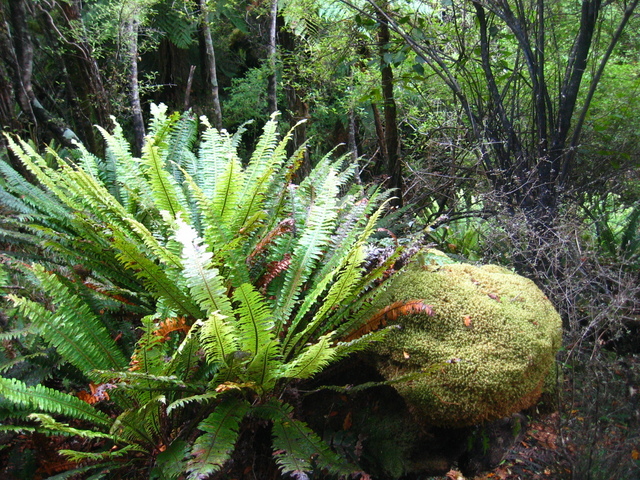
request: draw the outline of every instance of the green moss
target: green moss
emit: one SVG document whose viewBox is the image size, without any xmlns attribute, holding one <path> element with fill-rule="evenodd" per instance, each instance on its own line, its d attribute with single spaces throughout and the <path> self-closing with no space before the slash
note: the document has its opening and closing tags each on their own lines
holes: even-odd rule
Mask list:
<svg viewBox="0 0 640 480">
<path fill-rule="evenodd" d="M 416 314 L 400 316 L 397 321 L 402 327 L 375 347 L 379 356 L 378 369 L 389 380 L 413 372 L 428 369 L 424 376 L 394 385 L 420 418 L 433 425 L 460 427 L 507 416 L 531 405 L 537 400 L 561 342 L 561 319 L 550 302 L 532 281 L 497 266 L 474 266 L 467 264 L 418 264 L 410 265 L 391 280 L 388 289 L 376 302 L 378 309 L 401 300 L 421 299 L 433 307 L 434 315 Z M 427 368 L 435 364 L 442 364 L 436 371 Z"/>
</svg>

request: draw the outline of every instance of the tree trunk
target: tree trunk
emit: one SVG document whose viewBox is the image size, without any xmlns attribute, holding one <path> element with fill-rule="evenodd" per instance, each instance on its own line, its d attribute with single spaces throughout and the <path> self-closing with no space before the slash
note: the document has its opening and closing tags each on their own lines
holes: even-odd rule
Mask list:
<svg viewBox="0 0 640 480">
<path fill-rule="evenodd" d="M 79 127 L 81 137 L 86 146 L 94 153 L 99 153 L 103 146 L 103 142 L 101 137 L 94 128 L 95 123 L 106 128 L 111 122 L 110 118 L 111 110 L 107 93 L 105 89 L 100 68 L 93 54 L 92 48 L 86 36 L 82 15 L 82 6 L 79 0 L 67 3 L 63 2 L 56 4 L 62 13 L 63 25 L 71 35 L 62 32 L 54 20 L 50 11 L 45 8 L 46 4 L 40 3 L 39 7 L 48 33 L 57 47 L 61 64 L 64 70 L 68 101 L 72 108 L 74 120 Z"/>
<path fill-rule="evenodd" d="M 40 124 L 47 128 L 61 144 L 69 148 L 75 148 L 74 141 L 78 140 L 76 134 L 69 128 L 58 123 L 39 101 L 34 93 L 32 83 L 34 50 L 27 24 L 27 11 L 28 5 L 26 0 L 12 0 L 9 4 L 9 16 L 8 21 L 2 5 L 0 4 L 2 23 L 0 27 L 0 54 L 10 74 L 14 93 L 16 101 L 25 115 L 36 127 L 36 133 Z"/>
<path fill-rule="evenodd" d="M 382 92 L 384 104 L 384 137 L 387 156 L 387 172 L 390 178 L 389 184 L 390 188 L 394 189 L 394 198 L 392 205 L 399 207 L 403 204 L 402 193 L 403 195 L 403 188 L 402 165 L 400 157 L 400 145 L 397 126 L 397 111 L 394 93 L 394 77 L 391 64 L 386 60 L 385 56 L 388 52 L 390 37 L 390 29 L 383 16 L 378 14 L 379 25 L 378 36 L 381 71 Z M 383 10 L 387 8 L 388 4 L 384 3 L 380 6 Z"/>
<path fill-rule="evenodd" d="M 201 29 L 204 40 L 206 64 L 211 92 L 211 96 L 213 108 L 213 124 L 216 129 L 222 129 L 222 115 L 219 94 L 219 88 L 217 76 L 217 72 L 215 52 L 210 28 L 208 18 L 208 13 L 206 4 L 206 0 L 199 0 L 199 4 L 201 15 Z"/>
<path fill-rule="evenodd" d="M 271 12 L 269 33 L 268 58 L 270 69 L 268 80 L 268 93 L 267 91 L 268 108 L 270 113 L 276 112 L 278 109 L 277 94 L 277 29 L 278 7 L 278 0 L 271 0 Z"/>
<path fill-rule="evenodd" d="M 129 45 L 129 69 L 130 101 L 131 105 L 135 147 L 136 155 L 140 155 L 144 144 L 145 129 L 140 96 L 138 76 L 138 29 L 139 25 L 137 19 L 134 14 L 127 24 L 127 34 Z"/>
<path fill-rule="evenodd" d="M 379 153 L 372 169 L 372 174 L 376 176 L 384 173 L 388 164 L 388 159 L 387 148 L 385 140 L 385 136 L 384 127 L 378 107 L 374 102 L 371 106 L 374 122 Z"/>
</svg>

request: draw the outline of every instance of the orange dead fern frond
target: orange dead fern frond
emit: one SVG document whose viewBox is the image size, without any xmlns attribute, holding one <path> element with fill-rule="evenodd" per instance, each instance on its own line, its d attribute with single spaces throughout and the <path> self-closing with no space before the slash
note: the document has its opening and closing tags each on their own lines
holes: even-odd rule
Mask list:
<svg viewBox="0 0 640 480">
<path fill-rule="evenodd" d="M 291 253 L 286 253 L 281 260 L 270 262 L 267 266 L 267 271 L 260 279 L 257 284 L 264 295 L 268 286 L 272 280 L 286 270 L 290 266 L 291 262 Z"/>
<path fill-rule="evenodd" d="M 173 318 L 168 318 L 160 322 L 157 329 L 154 332 L 154 334 L 160 337 L 162 342 L 169 340 L 169 334 L 175 331 L 182 331 L 185 335 L 190 331 L 190 326 L 186 324 L 186 319 L 183 317 L 177 317 Z"/>
<path fill-rule="evenodd" d="M 344 338 L 344 341 L 351 341 L 387 325 L 388 323 L 397 321 L 398 317 L 408 315 L 422 313 L 431 316 L 434 314 L 433 307 L 427 304 L 422 300 L 417 299 L 415 300 L 401 301 L 395 302 L 377 312 L 362 326 Z"/>
<path fill-rule="evenodd" d="M 122 295 L 113 292 L 108 289 L 104 286 L 94 283 L 86 279 L 83 283 L 87 287 L 101 294 L 119 302 L 129 305 L 135 305 L 135 303 L 129 300 Z"/>
<path fill-rule="evenodd" d="M 246 257 L 246 264 L 249 266 L 254 263 L 255 257 L 261 254 L 266 248 L 272 242 L 279 236 L 292 231 L 294 227 L 294 222 L 293 218 L 286 218 L 280 222 L 269 232 L 265 236 L 255 247 L 251 253 Z"/>
<path fill-rule="evenodd" d="M 110 400 L 110 397 L 108 393 L 108 390 L 116 387 L 112 384 L 99 384 L 89 383 L 90 393 L 84 390 L 77 392 L 76 396 L 81 400 L 91 405 L 104 400 Z"/>
</svg>

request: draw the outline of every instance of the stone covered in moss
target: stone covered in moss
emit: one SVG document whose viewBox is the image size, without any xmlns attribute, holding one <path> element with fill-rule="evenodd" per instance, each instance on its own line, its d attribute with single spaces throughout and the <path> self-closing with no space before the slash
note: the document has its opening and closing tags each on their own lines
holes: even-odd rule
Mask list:
<svg viewBox="0 0 640 480">
<path fill-rule="evenodd" d="M 551 303 L 532 281 L 497 266 L 476 266 L 460 263 L 436 262 L 430 265 L 410 264 L 393 278 L 384 294 L 375 301 L 379 309 L 397 302 L 420 299 L 433 307 L 433 317 L 422 313 L 397 316 L 397 321 L 403 328 L 394 331 L 375 347 L 379 370 L 389 381 L 415 372 L 424 372 L 394 385 L 416 414 L 431 425 L 461 427 L 507 416 L 534 404 L 540 394 L 561 342 L 561 320 Z"/>
</svg>

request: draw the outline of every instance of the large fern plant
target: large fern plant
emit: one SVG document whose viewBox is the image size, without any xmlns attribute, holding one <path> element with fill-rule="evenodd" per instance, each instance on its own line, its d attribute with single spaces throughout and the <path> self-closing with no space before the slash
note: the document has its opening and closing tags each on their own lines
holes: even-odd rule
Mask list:
<svg viewBox="0 0 640 480">
<path fill-rule="evenodd" d="M 62 451 L 82 471 L 96 470 L 108 475 L 131 465 L 162 478 L 205 478 L 224 467 L 244 427 L 253 420 L 271 423 L 275 459 L 283 472 L 298 474 L 318 468 L 340 475 L 359 470 L 335 454 L 296 415 L 285 394 L 299 381 L 313 377 L 331 363 L 363 347 L 385 332 L 372 333 L 351 342 L 340 341 L 362 324 L 364 311 L 377 283 L 393 259 L 372 270 L 363 268 L 369 239 L 380 216 L 385 195 L 374 189 L 367 191 L 352 182 L 355 166 L 325 157 L 299 185 L 292 182 L 302 151 L 288 159 L 285 153 L 290 134 L 279 140 L 275 116 L 267 125 L 250 159 L 243 161 L 237 154 L 241 131 L 233 135 L 214 129 L 202 118 L 203 133 L 197 143 L 198 123 L 188 115 L 167 115 L 165 107 L 155 107 L 142 157 L 134 158 L 119 126 L 111 133 L 101 130 L 109 149 L 105 159 L 99 159 L 80 147 L 76 159 L 61 158 L 52 150 L 53 166 L 25 142 L 8 137 L 11 149 L 38 182 L 35 187 L 3 163 L 0 197 L 16 213 L 3 219 L 0 232 L 6 242 L 37 247 L 34 257 L 4 256 L 5 262 L 22 271 L 46 296 L 38 300 L 13 294 L 8 296 L 22 316 L 31 320 L 30 328 L 15 335 L 38 335 L 71 367 L 84 375 L 91 391 L 72 393 L 25 382 L 9 375 L 0 379 L 0 393 L 9 421 L 3 429 L 29 429 L 89 438 L 96 447 L 89 451 Z M 123 325 L 114 324 L 115 311 L 130 322 L 140 318 L 133 345 L 122 336 Z"/>
</svg>

